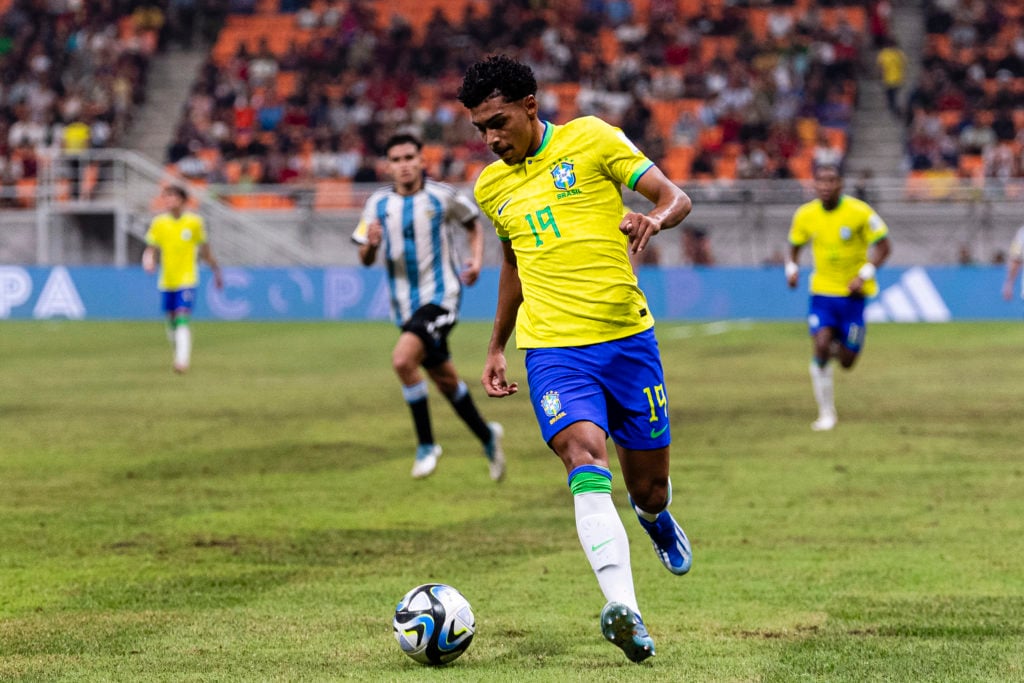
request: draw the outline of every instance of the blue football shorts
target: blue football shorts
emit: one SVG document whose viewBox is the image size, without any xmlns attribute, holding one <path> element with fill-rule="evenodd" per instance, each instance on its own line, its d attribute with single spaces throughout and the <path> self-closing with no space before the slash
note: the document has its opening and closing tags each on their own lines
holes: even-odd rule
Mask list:
<svg viewBox="0 0 1024 683">
<path fill-rule="evenodd" d="M 859 296 L 831 296 L 813 295 L 810 299 L 810 304 L 808 320 L 809 332 L 813 337 L 820 329 L 829 328 L 834 330 L 837 340 L 844 346 L 854 352 L 859 352 L 864 342 L 866 331 L 864 319 L 865 299 Z"/>
<path fill-rule="evenodd" d="M 602 428 L 619 446 L 636 450 L 649 450 L 668 446 L 671 442 L 666 388 L 658 344 L 652 328 L 630 337 L 586 346 L 527 349 L 525 358 L 531 402 L 544 440 L 548 444 L 559 431 L 578 421 L 590 421 Z"/>
<path fill-rule="evenodd" d="M 162 310 L 169 313 L 181 310 L 191 313 L 194 304 L 195 294 L 195 288 L 185 288 L 177 290 L 168 290 L 162 292 Z"/>
</svg>

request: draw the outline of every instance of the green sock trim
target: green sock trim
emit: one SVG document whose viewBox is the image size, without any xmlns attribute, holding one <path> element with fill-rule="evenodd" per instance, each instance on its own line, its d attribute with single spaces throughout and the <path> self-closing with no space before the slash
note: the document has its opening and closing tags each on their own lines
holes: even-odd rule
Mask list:
<svg viewBox="0 0 1024 683">
<path fill-rule="evenodd" d="M 189 321 L 189 317 L 184 315 L 176 316 L 175 317 L 172 324 L 172 328 L 176 328 L 183 325 L 188 325 Z"/>
<path fill-rule="evenodd" d="M 585 471 L 577 473 L 573 476 L 569 484 L 571 492 L 574 496 L 586 493 L 611 493 L 612 489 L 612 483 L 610 477 L 600 473 Z"/>
</svg>

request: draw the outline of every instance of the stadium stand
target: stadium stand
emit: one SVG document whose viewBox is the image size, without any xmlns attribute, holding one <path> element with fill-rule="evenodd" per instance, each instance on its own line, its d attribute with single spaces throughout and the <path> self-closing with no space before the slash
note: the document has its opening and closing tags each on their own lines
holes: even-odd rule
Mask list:
<svg viewBox="0 0 1024 683">
<path fill-rule="evenodd" d="M 691 162 L 710 156 L 711 172 L 720 179 L 808 177 L 822 137 L 842 156 L 848 143 L 851 112 L 857 97 L 856 82 L 869 16 L 863 2 L 819 3 L 801 0 L 788 4 L 664 1 L 544 3 L 418 0 L 260 2 L 250 13 L 229 15 L 186 106 L 166 162 L 199 182 L 268 184 L 354 178 L 363 157 L 378 158 L 382 141 L 395 129 L 412 129 L 427 141 L 428 166 L 434 175 L 455 182 L 469 181 L 490 158 L 454 97 L 463 68 L 479 54 L 501 50 L 515 53 L 534 68 L 543 87 L 539 95 L 543 114 L 558 122 L 583 114 L 597 114 L 622 127 L 679 182 L 698 175 Z M 802 134 L 793 134 L 792 120 L 800 121 Z M 257 176 L 238 170 L 259 167 Z"/>
<path fill-rule="evenodd" d="M 942 197 L 948 190 L 952 179 L 969 179 L 979 186 L 987 179 L 1001 181 L 1024 177 L 1024 6 L 1013 0 L 988 0 L 981 2 L 927 0 L 924 4 L 924 26 L 927 36 L 920 77 L 909 94 L 905 106 L 908 193 L 915 196 Z"/>
<path fill-rule="evenodd" d="M 32 206 L 37 176 L 58 152 L 69 158 L 68 171 L 61 179 L 61 196 L 88 197 L 100 171 L 95 165 L 81 165 L 74 158 L 86 150 L 115 146 L 132 120 L 132 111 L 144 98 L 149 60 L 158 46 L 158 30 L 146 24 L 141 4 L 119 3 L 74 3 L 44 3 L 16 0 L 3 3 L 0 24 L 0 70 L 4 76 L 0 101 L 0 184 L 16 191 L 3 193 L 4 204 Z"/>
</svg>

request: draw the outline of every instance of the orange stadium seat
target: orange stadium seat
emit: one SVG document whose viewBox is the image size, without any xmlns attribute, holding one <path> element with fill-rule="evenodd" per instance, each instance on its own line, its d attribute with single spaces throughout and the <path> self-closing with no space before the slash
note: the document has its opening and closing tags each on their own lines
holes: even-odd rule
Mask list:
<svg viewBox="0 0 1024 683">
<path fill-rule="evenodd" d="M 422 150 L 422 155 L 426 171 L 430 175 L 435 177 L 439 175 L 445 152 L 445 146 L 438 144 L 424 144 Z"/>
<path fill-rule="evenodd" d="M 225 197 L 225 201 L 234 208 L 245 210 L 290 210 L 295 208 L 295 200 L 287 195 L 276 193 L 255 193 L 251 194 L 245 194 L 229 195 Z"/>
<path fill-rule="evenodd" d="M 845 20 L 854 29 L 860 32 L 867 31 L 867 15 L 864 7 L 860 6 L 843 6 L 845 7 L 826 8 L 822 8 L 821 13 L 822 26 L 827 30 L 831 31 L 837 28 L 841 20 Z"/>
<path fill-rule="evenodd" d="M 287 98 L 296 93 L 296 88 L 299 78 L 298 72 L 294 71 L 282 71 L 277 74 L 275 84 L 275 89 L 278 95 L 284 98 Z"/>
<path fill-rule="evenodd" d="M 823 129 L 830 146 L 839 149 L 845 153 L 847 150 L 847 135 L 846 131 L 838 128 L 826 127 Z"/>
<path fill-rule="evenodd" d="M 34 207 L 36 202 L 37 180 L 34 178 L 25 178 L 16 181 L 16 196 L 18 204 L 25 208 L 30 208 Z"/>
<path fill-rule="evenodd" d="M 329 179 L 325 180 L 319 180 L 315 182 L 314 210 L 353 208 L 356 204 L 352 189 L 352 182 L 346 179 Z"/>
<path fill-rule="evenodd" d="M 962 176 L 975 179 L 982 179 L 984 176 L 984 158 L 980 155 L 970 155 L 964 154 L 959 157 L 959 162 L 958 167 Z"/>
<path fill-rule="evenodd" d="M 579 82 L 562 82 L 552 83 L 546 87 L 555 92 L 559 101 L 559 110 L 558 114 L 561 121 L 566 121 L 575 117 L 578 113 L 578 96 L 580 88 Z"/>
<path fill-rule="evenodd" d="M 661 164 L 662 171 L 674 182 L 682 182 L 688 180 L 690 173 L 690 168 L 694 154 L 694 148 L 687 146 L 675 146 L 668 149 L 664 159 Z"/>
<path fill-rule="evenodd" d="M 738 161 L 736 157 L 719 156 L 716 160 L 714 167 L 716 178 L 723 180 L 733 180 L 736 178 Z"/>
</svg>

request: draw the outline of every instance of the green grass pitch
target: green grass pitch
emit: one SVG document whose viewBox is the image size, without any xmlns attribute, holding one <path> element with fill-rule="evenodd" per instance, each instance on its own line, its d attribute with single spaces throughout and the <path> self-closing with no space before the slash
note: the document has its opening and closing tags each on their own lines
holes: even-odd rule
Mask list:
<svg viewBox="0 0 1024 683">
<path fill-rule="evenodd" d="M 436 435 L 446 451 L 434 476 L 411 480 L 412 427 L 389 361 L 396 330 L 385 323 L 196 323 L 193 372 L 175 377 L 160 323 L 7 322 L 0 325 L 0 681 L 1024 681 L 1024 325 L 1009 323 L 871 326 L 864 355 L 853 373 L 837 373 L 838 428 L 830 434 L 809 431 L 815 412 L 807 370 L 811 347 L 802 324 L 658 325 L 673 417 L 674 511 L 693 541 L 696 562 L 690 576 L 674 577 L 662 568 L 627 506 L 620 477 L 613 492 L 630 536 L 638 598 L 658 649 L 654 660 L 638 667 L 602 639 L 596 618 L 604 602 L 577 540 L 563 468 L 540 441 L 525 392 L 502 401 L 485 398 L 478 381 L 490 326 L 463 322 L 453 334 L 454 358 L 486 417 L 504 422 L 510 471 L 501 485 L 490 482 L 480 448 L 435 391 L 431 394 Z M 410 587 L 429 581 L 449 582 L 469 597 L 479 628 L 469 652 L 442 670 L 421 667 L 399 652 L 389 625 L 396 602 Z M 526 385 L 521 354 L 509 352 L 511 376 Z"/>
</svg>

